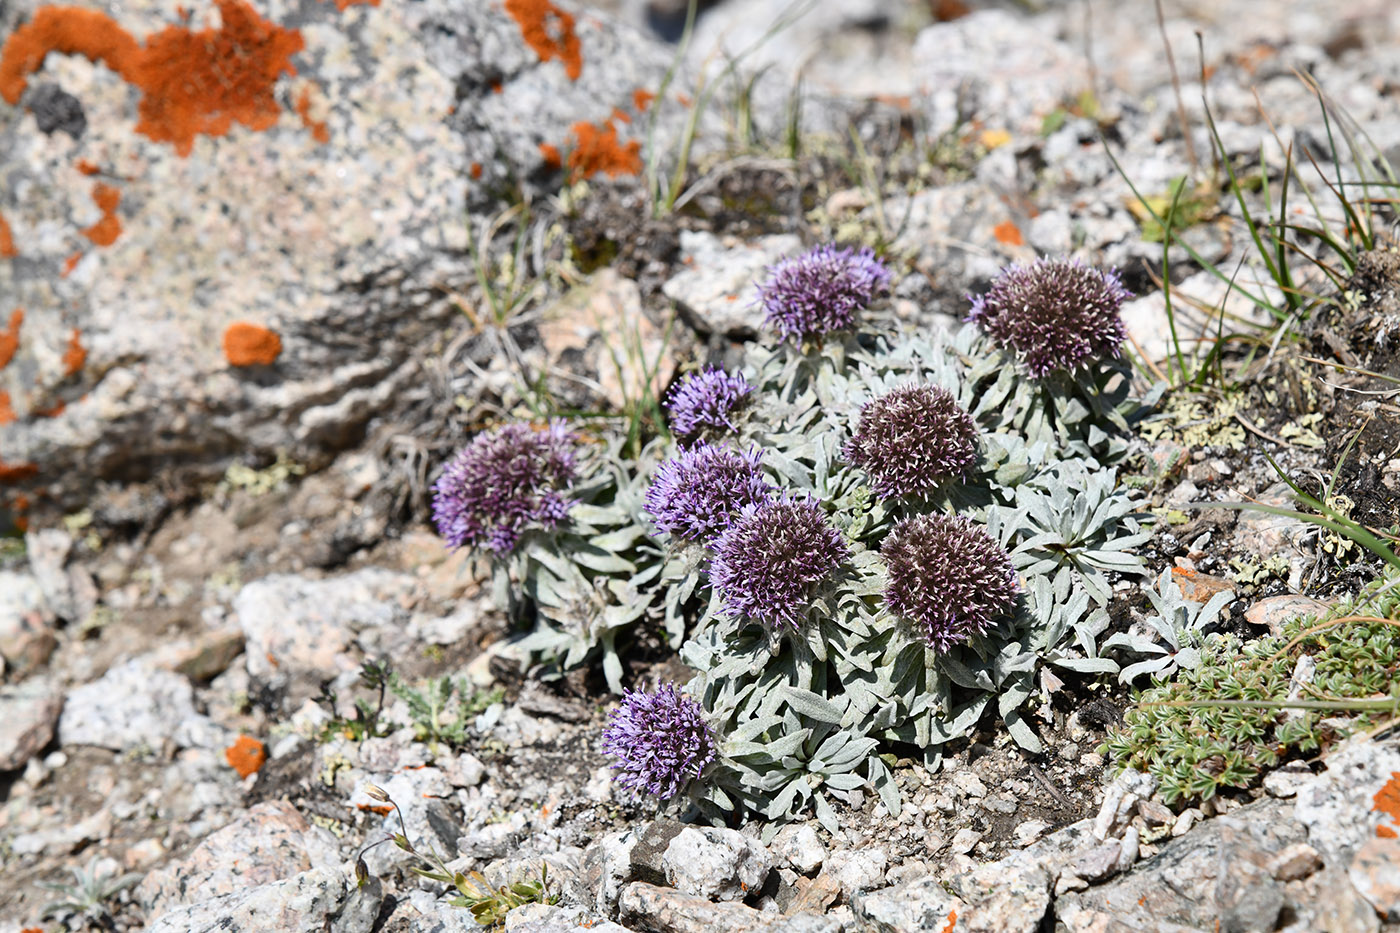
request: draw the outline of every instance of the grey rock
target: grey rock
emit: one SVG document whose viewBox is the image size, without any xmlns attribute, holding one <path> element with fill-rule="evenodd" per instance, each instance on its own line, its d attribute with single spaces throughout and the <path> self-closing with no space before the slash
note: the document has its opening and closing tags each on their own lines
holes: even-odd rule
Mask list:
<svg viewBox="0 0 1400 933">
<path fill-rule="evenodd" d="M 619 898 L 619 920 L 624 927 L 664 933 L 714 933 L 719 930 L 735 933 L 838 933 L 842 927 L 838 920 L 801 913 L 790 917 L 766 914 L 736 902 L 714 903 L 705 898 L 641 882 L 634 882 L 624 887 Z"/>
<path fill-rule="evenodd" d="M 1373 819 L 1375 796 L 1400 769 L 1400 750 L 1369 742 L 1351 742 L 1327 758 L 1327 769 L 1307 786 L 1298 790 L 1293 817 L 1307 829 L 1307 841 L 1316 848 L 1327 865 L 1340 867 L 1349 865 L 1356 854 L 1374 835 Z"/>
<path fill-rule="evenodd" d="M 96 604 L 98 593 L 90 575 L 78 568 L 69 568 L 65 566 L 73 546 L 73 538 L 61 528 L 47 528 L 26 533 L 25 544 L 30 568 L 42 590 L 46 604 L 57 618 L 72 621 L 80 621 L 87 617 Z"/>
<path fill-rule="evenodd" d="M 311 869 L 328 869 L 341 863 L 336 842 L 327 830 L 311 825 L 290 803 L 279 801 L 256 804 L 229 824 L 206 837 L 192 852 L 149 873 L 134 891 L 134 899 L 145 907 L 150 916 L 159 916 L 171 910 L 274 882 Z"/>
<path fill-rule="evenodd" d="M 631 879 L 661 885 L 670 883 L 667 878 L 663 860 L 670 844 L 687 826 L 679 821 L 670 819 L 658 819 L 638 829 L 636 839 L 629 851 Z"/>
<path fill-rule="evenodd" d="M 860 933 L 944 933 L 955 914 L 959 922 L 967 916 L 967 904 L 958 897 L 950 893 L 935 878 L 925 877 L 880 890 L 856 895 L 852 898 L 851 905 L 855 920 L 854 929 Z"/>
<path fill-rule="evenodd" d="M 207 718 L 196 712 L 193 703 L 193 688 L 185 677 L 154 667 L 148 659 L 137 658 L 114 667 L 97 681 L 75 688 L 69 692 L 59 723 L 59 741 L 63 746 L 90 745 L 121 751 L 140 748 L 161 749 L 173 744 L 191 745 L 194 738 L 190 726 L 209 723 Z"/>
<path fill-rule="evenodd" d="M 1054 37 L 1055 32 L 1034 20 L 997 9 L 978 11 L 953 21 L 928 27 L 919 34 L 913 48 L 915 74 L 927 91 L 926 117 L 934 134 L 945 132 L 970 119 L 980 118 L 989 126 L 1010 129 L 1013 133 L 1036 134 L 1046 114 L 1090 84 L 1086 58 Z"/>
<path fill-rule="evenodd" d="M 23 677 L 42 666 L 56 647 L 56 639 L 52 631 L 52 615 L 48 612 L 40 582 L 30 573 L 0 570 L 0 653 L 10 677 Z"/>
<path fill-rule="evenodd" d="M 835 850 L 827 857 L 823 873 L 838 883 L 842 892 L 848 899 L 858 891 L 868 890 L 883 884 L 890 859 L 885 850 L 879 847 L 870 846 L 852 850 Z"/>
<path fill-rule="evenodd" d="M 554 905 L 538 904 L 528 904 L 510 911 L 506 916 L 505 925 L 506 933 L 600 933 L 629 933 L 625 928 L 609 920 L 601 920 L 588 916 L 579 908 L 567 908 Z M 472 926 L 473 933 L 481 928 Z"/>
<path fill-rule="evenodd" d="M 1274 929 L 1285 903 L 1283 890 L 1267 869 L 1246 858 L 1237 858 L 1234 853 L 1222 854 L 1222 864 L 1215 890 L 1215 897 L 1222 933 L 1263 933 Z"/>
<path fill-rule="evenodd" d="M 663 293 L 678 304 L 679 309 L 697 331 L 738 338 L 753 337 L 763 330 L 764 313 L 758 305 L 757 283 L 762 281 L 765 268 L 785 256 L 798 254 L 803 245 L 795 235 L 764 236 L 752 244 L 740 243 L 729 245 L 711 233 L 682 231 L 680 238 L 682 261 L 686 267 L 663 284 Z"/>
<path fill-rule="evenodd" d="M 582 880 L 573 891 L 574 899 L 605 917 L 615 917 L 618 898 L 623 886 L 633 878 L 632 851 L 638 841 L 638 835 L 630 830 L 607 834 L 586 848 L 584 855 Z"/>
<path fill-rule="evenodd" d="M 274 683 L 287 683 L 294 674 L 314 675 L 311 681 L 352 665 L 337 658 L 350 647 L 358 630 L 404 624 L 409 615 L 400 601 L 413 591 L 414 578 L 379 568 L 366 568 L 347 575 L 318 581 L 295 575 L 272 575 L 242 587 L 233 605 L 246 640 L 245 664 L 252 677 Z"/>
<path fill-rule="evenodd" d="M 1099 881 L 1119 871 L 1119 860 L 1123 849 L 1119 840 L 1110 839 L 1077 857 L 1069 866 L 1069 870 L 1079 877 L 1091 882 Z"/>
<path fill-rule="evenodd" d="M 1356 889 L 1381 918 L 1389 922 L 1400 921 L 1400 839 L 1375 837 L 1365 841 L 1353 857 L 1347 869 L 1348 876 Z"/>
<path fill-rule="evenodd" d="M 1265 790 L 1270 796 L 1278 798 L 1294 798 L 1299 790 L 1308 786 L 1315 778 L 1305 763 L 1291 762 L 1263 776 L 1262 784 Z"/>
<path fill-rule="evenodd" d="M 661 864 L 667 883 L 682 893 L 722 901 L 739 901 L 762 888 L 772 866 L 772 856 L 759 842 L 734 830 L 716 827 L 686 827 L 672 838 L 661 857 Z"/>
<path fill-rule="evenodd" d="M 820 869 L 826 856 L 826 849 L 822 844 L 814 827 L 810 824 L 790 824 L 779 830 L 769 848 L 776 857 L 785 860 L 794 869 L 802 874 L 811 875 Z"/>
<path fill-rule="evenodd" d="M 615 106 L 635 113 L 632 90 L 657 88 L 674 55 L 667 46 L 593 11 L 573 16 L 583 65 L 572 79 L 559 60 L 541 61 L 501 4 L 459 0 L 407 5 L 267 5 L 257 10 L 272 23 L 299 29 L 305 48 L 268 94 L 287 108 L 275 125 L 258 133 L 238 124 L 223 137 L 198 136 L 187 155 L 135 132 L 134 91 L 114 70 L 49 64 L 44 76 L 63 74 L 55 96 L 36 75 L 26 99 L 78 101 L 87 124 L 81 145 L 120 190 L 121 235 L 107 247 L 89 245 L 79 232 L 101 217 L 67 136 L 45 137 L 27 107 L 0 103 L 0 137 L 14 141 L 0 162 L 8 194 L 4 214 L 24 252 L 0 264 L 0 296 L 28 313 L 15 362 L 17 421 L 0 428 L 6 461 L 38 467 L 26 485 L 49 493 L 54 511 L 90 507 L 97 481 L 162 476 L 187 491 L 221 475 L 232 459 L 287 455 L 305 464 L 358 440 L 370 418 L 421 397 L 421 352 L 463 321 L 447 296 L 470 283 L 465 222 L 469 202 L 499 211 L 490 195 L 519 178 L 532 193 L 557 192 L 561 174 L 547 168 L 540 143 L 573 149 L 577 121 L 606 124 Z M 270 366 L 233 369 L 220 349 L 223 330 L 239 319 L 270 327 L 282 336 L 282 353 Z M 177 23 L 171 10 L 151 0 L 123 6 L 123 26 L 142 24 L 134 39 Z M 656 143 L 667 154 L 685 107 L 665 99 Z M 0 13 L 0 34 L 10 34 L 43 4 L 22 0 Z M 61 349 L 78 324 L 87 364 L 70 375 Z M 643 121 L 609 123 L 625 143 L 641 143 Z M 307 121 L 324 121 L 327 141 L 318 141 L 294 110 L 299 98 L 308 104 Z M 83 259 L 65 277 L 58 274 L 75 241 L 83 244 Z M 58 399 L 69 403 L 58 417 L 30 417 Z"/>
<path fill-rule="evenodd" d="M 23 767 L 29 759 L 45 747 L 51 739 L 63 705 L 63 694 L 43 678 L 33 678 L 11 687 L 0 687 L 0 772 L 11 771 Z"/>
<path fill-rule="evenodd" d="M 1323 868 L 1322 860 L 1316 849 L 1306 843 L 1295 843 L 1288 846 L 1268 860 L 1266 867 L 1275 881 L 1286 882 L 1300 880 Z"/>
<path fill-rule="evenodd" d="M 370 933 L 382 894 L 377 883 L 360 888 L 338 868 L 316 868 L 278 881 L 239 890 L 197 903 L 173 909 L 153 918 L 147 927 L 148 933 L 260 933 L 269 929 L 286 933 L 325 933 L 329 921 L 332 933 Z"/>
</svg>

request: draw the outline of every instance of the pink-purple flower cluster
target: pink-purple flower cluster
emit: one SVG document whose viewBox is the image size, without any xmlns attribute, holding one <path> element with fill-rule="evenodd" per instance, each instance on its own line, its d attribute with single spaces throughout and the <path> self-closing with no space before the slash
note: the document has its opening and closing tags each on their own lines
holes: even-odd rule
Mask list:
<svg viewBox="0 0 1400 933">
<path fill-rule="evenodd" d="M 857 428 L 843 449 L 847 459 L 870 474 L 872 490 L 881 498 L 900 496 L 927 496 L 952 479 L 963 479 L 977 462 L 977 426 L 970 414 L 942 387 L 924 384 L 899 386 L 862 407 Z"/>
<path fill-rule="evenodd" d="M 710 579 L 732 617 L 762 621 L 774 628 L 797 628 L 808 610 L 816 585 L 828 579 L 851 554 L 840 532 L 828 522 L 817 500 L 785 496 L 745 507 L 736 521 L 714 543 L 714 556 L 710 569 Z"/>
<path fill-rule="evenodd" d="M 1068 258 L 1043 258 L 1030 265 L 1013 265 L 1003 269 L 984 296 L 969 296 L 973 306 L 967 320 L 974 322 L 1000 347 L 1012 353 L 1033 377 L 1041 378 L 1057 370 L 1072 371 L 1096 359 L 1118 356 L 1127 333 L 1119 312 L 1124 301 L 1132 296 L 1114 270 L 1102 271 Z"/>
<path fill-rule="evenodd" d="M 897 524 L 880 548 L 889 572 L 884 598 L 891 611 L 913 624 L 931 648 L 943 652 L 975 635 L 986 632 L 997 618 L 1012 612 L 1018 586 L 1014 567 L 1005 549 L 985 530 L 964 517 L 928 513 Z"/>
<path fill-rule="evenodd" d="M 730 416 L 754 389 L 741 375 L 730 375 L 717 368 L 709 367 L 688 377 L 672 389 L 665 403 L 670 415 L 670 426 L 677 436 L 686 439 L 692 438 L 707 428 L 736 430 Z"/>
<path fill-rule="evenodd" d="M 653 694 L 636 691 L 625 692 L 620 705 L 610 716 L 602 735 L 602 750 L 614 759 L 614 780 L 635 792 L 651 794 L 664 799 L 675 797 L 716 758 L 717 746 L 713 733 L 704 718 L 702 706 L 698 701 L 681 693 L 674 684 L 664 684 Z"/>
<path fill-rule="evenodd" d="M 521 423 L 508 424 L 480 433 L 452 458 L 433 487 L 433 518 L 439 533 L 450 548 L 484 547 L 501 555 L 513 550 L 522 532 L 531 525 L 553 528 L 566 519 L 571 502 L 560 494 L 575 478 L 575 436 L 558 420 L 541 431 Z"/>
<path fill-rule="evenodd" d="M 781 260 L 768 269 L 768 280 L 758 285 L 760 303 L 766 314 L 766 325 L 776 330 L 783 339 L 794 338 L 798 341 L 853 327 L 858 313 L 869 307 L 876 297 L 887 292 L 891 281 L 890 272 L 869 248 L 855 249 L 823 244 L 799 256 Z"/>
<path fill-rule="evenodd" d="M 659 466 L 644 499 L 644 507 L 658 530 L 684 540 L 708 543 L 728 528 L 741 509 L 767 500 L 774 493 L 761 471 L 762 451 L 756 446 L 745 454 L 724 446 L 702 442 L 692 447 L 683 449 Z"/>
</svg>

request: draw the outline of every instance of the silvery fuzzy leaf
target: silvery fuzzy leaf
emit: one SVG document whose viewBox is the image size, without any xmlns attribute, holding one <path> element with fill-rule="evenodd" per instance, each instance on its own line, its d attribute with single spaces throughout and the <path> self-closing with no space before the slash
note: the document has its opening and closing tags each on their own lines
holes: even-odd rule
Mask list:
<svg viewBox="0 0 1400 933">
<path fill-rule="evenodd" d="M 818 792 L 813 795 L 816 819 L 831 835 L 839 835 L 841 831 L 839 821 L 834 811 L 822 793 Z"/>
<path fill-rule="evenodd" d="M 1012 737 L 1020 747 L 1033 754 L 1040 754 L 1043 750 L 1043 745 L 1018 711 L 1011 711 L 1004 715 L 1003 721 Z"/>
<path fill-rule="evenodd" d="M 839 791 L 846 792 L 864 789 L 867 785 L 867 781 L 863 777 L 848 771 L 826 775 L 823 783 L 827 786 Z"/>
<path fill-rule="evenodd" d="M 637 573 L 637 568 L 635 564 L 611 552 L 593 546 L 583 546 L 574 549 L 570 555 L 577 563 L 586 568 L 603 574 L 626 574 L 631 575 Z"/>
<path fill-rule="evenodd" d="M 839 705 L 810 691 L 788 686 L 778 688 L 791 708 L 802 716 L 822 723 L 840 724 L 845 711 L 846 703 Z"/>
<path fill-rule="evenodd" d="M 985 694 L 957 708 L 948 719 L 933 724 L 930 731 L 929 742 L 940 744 L 967 735 L 980 718 L 991 698 L 991 694 Z"/>
<path fill-rule="evenodd" d="M 878 794 L 891 819 L 897 819 L 902 811 L 902 797 L 898 784 L 889 768 L 879 756 L 871 756 L 867 761 L 867 778 Z"/>
</svg>

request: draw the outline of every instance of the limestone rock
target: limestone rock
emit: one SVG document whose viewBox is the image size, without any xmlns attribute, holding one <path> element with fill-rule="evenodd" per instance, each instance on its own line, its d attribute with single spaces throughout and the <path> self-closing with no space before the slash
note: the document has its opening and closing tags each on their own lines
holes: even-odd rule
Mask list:
<svg viewBox="0 0 1400 933">
<path fill-rule="evenodd" d="M 668 884 L 685 894 L 700 896 L 710 900 L 739 901 L 762 888 L 772 864 L 772 857 L 759 842 L 734 830 L 716 827 L 685 827 L 669 842 L 661 859 L 661 866 Z"/>
<path fill-rule="evenodd" d="M 11 771 L 23 767 L 30 758 L 45 747 L 51 739 L 63 705 L 63 694 L 44 679 L 33 678 L 13 687 L 0 687 L 0 772 Z"/>
<path fill-rule="evenodd" d="M 370 933 L 383 896 L 378 882 L 373 880 L 363 888 L 357 888 L 354 881 L 337 868 L 317 868 L 259 886 L 242 888 L 223 895 L 171 910 L 153 919 L 146 929 L 150 933 L 260 933 L 269 929 L 289 933 L 324 933 L 328 928 L 335 933 Z"/>
<path fill-rule="evenodd" d="M 684 269 L 664 284 L 663 293 L 677 303 L 680 310 L 698 331 L 733 337 L 753 337 L 763 331 L 764 312 L 757 305 L 757 283 L 763 280 L 765 269 L 779 259 L 802 252 L 802 242 L 794 235 L 765 236 L 751 244 L 727 244 L 711 233 L 682 231 L 680 239 Z"/>
<path fill-rule="evenodd" d="M 70 690 L 59 723 L 59 740 L 62 745 L 91 745 L 121 751 L 139 748 L 160 749 L 169 746 L 194 744 L 190 727 L 207 722 L 207 718 L 196 712 L 193 703 L 193 688 L 186 678 L 157 668 L 147 659 L 137 658 L 114 667 L 98 680 Z"/>
</svg>

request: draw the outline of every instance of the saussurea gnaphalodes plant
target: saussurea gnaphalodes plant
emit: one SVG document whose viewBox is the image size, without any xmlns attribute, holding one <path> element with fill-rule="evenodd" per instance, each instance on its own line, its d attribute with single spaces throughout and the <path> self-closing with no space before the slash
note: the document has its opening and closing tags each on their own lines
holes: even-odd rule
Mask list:
<svg viewBox="0 0 1400 933">
<path fill-rule="evenodd" d="M 1127 450 L 1123 433 L 1141 406 L 1117 352 L 1118 306 L 1126 295 L 1113 275 L 1057 259 L 1007 270 L 971 308 L 976 324 L 953 334 L 901 334 L 877 307 L 891 276 L 870 252 L 823 247 L 777 265 L 760 288 L 760 299 L 778 342 L 751 350 L 741 374 L 707 374 L 671 396 L 698 429 L 674 445 L 653 444 L 639 463 L 603 458 L 605 476 L 572 490 L 571 531 L 523 536 L 521 544 L 549 542 L 516 575 L 541 607 L 541 622 L 526 647 L 572 645 L 565 663 L 589 657 L 591 632 L 556 607 L 562 582 L 577 577 L 602 596 L 600 617 L 626 621 L 607 628 L 609 657 L 623 626 L 662 617 L 675 644 L 694 596 L 702 607 L 679 651 L 695 673 L 684 693 L 631 694 L 608 726 L 606 748 L 630 788 L 688 802 L 716 818 L 744 810 L 779 822 L 811 809 L 831 829 L 837 822 L 828 796 L 872 787 L 894 815 L 902 804 L 887 758 L 913 755 L 936 767 L 944 746 L 994 714 L 1021 747 L 1041 748 L 1025 708 L 1047 692 L 1035 675 L 1046 664 L 1085 673 L 1115 673 L 1119 663 L 1097 650 L 1113 579 L 1145 572 L 1132 548 L 1146 539 L 1113 467 Z M 634 723 L 642 713 L 690 722 L 666 753 L 677 765 L 665 774 L 648 772 L 656 741 Z M 626 557 L 603 554 L 613 542 L 633 548 Z M 1054 344 L 1053 358 L 1038 352 L 1036 340 Z"/>
</svg>

